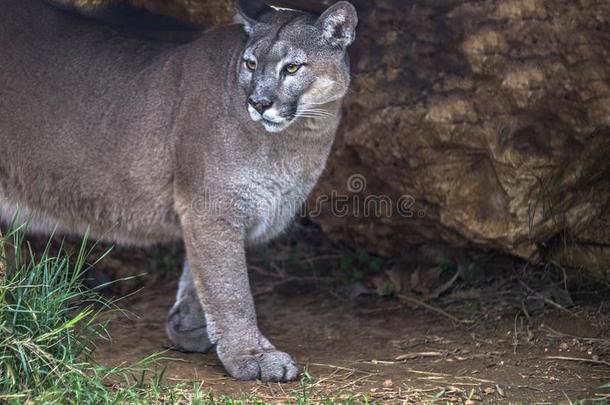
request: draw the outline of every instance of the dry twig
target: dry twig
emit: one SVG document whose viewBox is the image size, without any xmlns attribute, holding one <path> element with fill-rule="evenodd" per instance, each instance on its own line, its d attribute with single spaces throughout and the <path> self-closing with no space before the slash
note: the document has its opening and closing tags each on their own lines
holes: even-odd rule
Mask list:
<svg viewBox="0 0 610 405">
<path fill-rule="evenodd" d="M 418 306 L 421 306 L 445 317 L 451 320 L 456 323 L 460 324 L 471 323 L 467 320 L 461 320 L 441 309 L 433 306 L 421 300 L 411 296 L 407 295 L 399 295 L 399 298 L 412 303 Z"/>
<path fill-rule="evenodd" d="M 564 356 L 546 356 L 545 358 L 547 359 L 560 360 L 570 361 L 583 362 L 608 366 L 610 367 L 610 362 L 599 360 L 584 358 L 580 358 Z"/>
<path fill-rule="evenodd" d="M 437 298 L 442 294 L 452 287 L 455 282 L 461 274 L 461 266 L 456 272 L 453 277 L 446 282 L 442 285 L 427 295 L 426 299 L 433 299 Z"/>
<path fill-rule="evenodd" d="M 425 352 L 415 352 L 405 353 L 400 355 L 395 358 L 396 362 L 398 362 L 413 359 L 431 357 L 442 357 L 447 355 L 447 353 L 440 352 L 436 351 L 429 351 Z"/>
</svg>

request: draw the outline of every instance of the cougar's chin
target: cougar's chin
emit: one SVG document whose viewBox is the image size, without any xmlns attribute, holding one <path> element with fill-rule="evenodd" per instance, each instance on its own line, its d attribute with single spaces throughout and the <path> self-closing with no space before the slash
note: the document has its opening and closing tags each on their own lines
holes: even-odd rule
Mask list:
<svg viewBox="0 0 610 405">
<path fill-rule="evenodd" d="M 280 132 L 284 130 L 290 126 L 291 122 L 292 121 L 285 120 L 282 122 L 275 122 L 264 119 L 261 121 L 266 131 L 269 132 L 275 133 Z"/>
</svg>

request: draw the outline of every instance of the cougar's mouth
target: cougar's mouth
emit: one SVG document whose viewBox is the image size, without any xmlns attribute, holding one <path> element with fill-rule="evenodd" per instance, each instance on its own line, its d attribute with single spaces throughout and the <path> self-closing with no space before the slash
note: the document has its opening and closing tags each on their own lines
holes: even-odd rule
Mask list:
<svg viewBox="0 0 610 405">
<path fill-rule="evenodd" d="M 251 118 L 254 122 L 258 122 L 262 124 L 266 131 L 271 132 L 279 132 L 287 128 L 297 116 L 293 113 L 287 114 L 288 115 L 278 113 L 274 110 L 268 110 L 261 114 L 249 105 L 248 107 L 248 111 Z"/>
</svg>

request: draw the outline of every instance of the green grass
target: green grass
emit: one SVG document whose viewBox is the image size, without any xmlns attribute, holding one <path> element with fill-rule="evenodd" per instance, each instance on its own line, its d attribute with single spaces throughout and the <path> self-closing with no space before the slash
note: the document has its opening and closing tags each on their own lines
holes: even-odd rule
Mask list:
<svg viewBox="0 0 610 405">
<path fill-rule="evenodd" d="M 112 305 L 94 292 L 86 289 L 82 283 L 82 275 L 86 269 L 87 245 L 84 241 L 76 257 L 71 258 L 61 246 L 57 255 L 50 255 L 50 241 L 43 252 L 35 254 L 24 239 L 23 226 L 13 227 L 1 241 L 5 252 L 2 258 L 6 273 L 0 282 L 0 402 L 11 403 L 120 403 L 137 395 L 143 384 L 143 380 L 133 380 L 133 374 L 141 371 L 158 356 L 153 355 L 130 367 L 109 369 L 95 364 L 92 360 L 95 339 L 103 338 L 105 333 L 104 325 L 97 320 L 101 310 L 109 310 Z"/>
</svg>

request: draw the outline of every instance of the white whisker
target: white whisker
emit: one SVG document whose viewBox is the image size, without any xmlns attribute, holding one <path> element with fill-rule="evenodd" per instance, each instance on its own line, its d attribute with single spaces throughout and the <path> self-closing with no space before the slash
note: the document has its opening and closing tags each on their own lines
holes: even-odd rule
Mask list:
<svg viewBox="0 0 610 405">
<path fill-rule="evenodd" d="M 307 108 L 304 108 L 301 110 L 306 111 L 311 111 L 320 112 L 331 113 L 328 110 L 324 109 Z"/>
<path fill-rule="evenodd" d="M 331 117 L 329 116 L 334 116 L 335 114 L 325 110 L 303 109 L 299 109 L 298 108 L 297 113 L 304 113 Z"/>
<path fill-rule="evenodd" d="M 304 113 L 296 113 L 295 116 L 303 117 L 306 116 L 312 117 L 316 117 L 319 115 L 314 114 Z"/>
<path fill-rule="evenodd" d="M 307 115 L 323 117 L 332 117 L 331 115 L 325 114 L 316 113 L 308 112 L 300 112 L 297 114 L 302 115 Z"/>
<path fill-rule="evenodd" d="M 303 114 L 296 114 L 295 117 L 300 118 L 324 118 L 322 117 L 317 115 Z"/>
<path fill-rule="evenodd" d="M 313 102 L 309 102 L 307 103 L 303 103 L 304 106 L 311 106 L 324 105 L 329 104 L 329 102 L 317 103 Z"/>
</svg>

